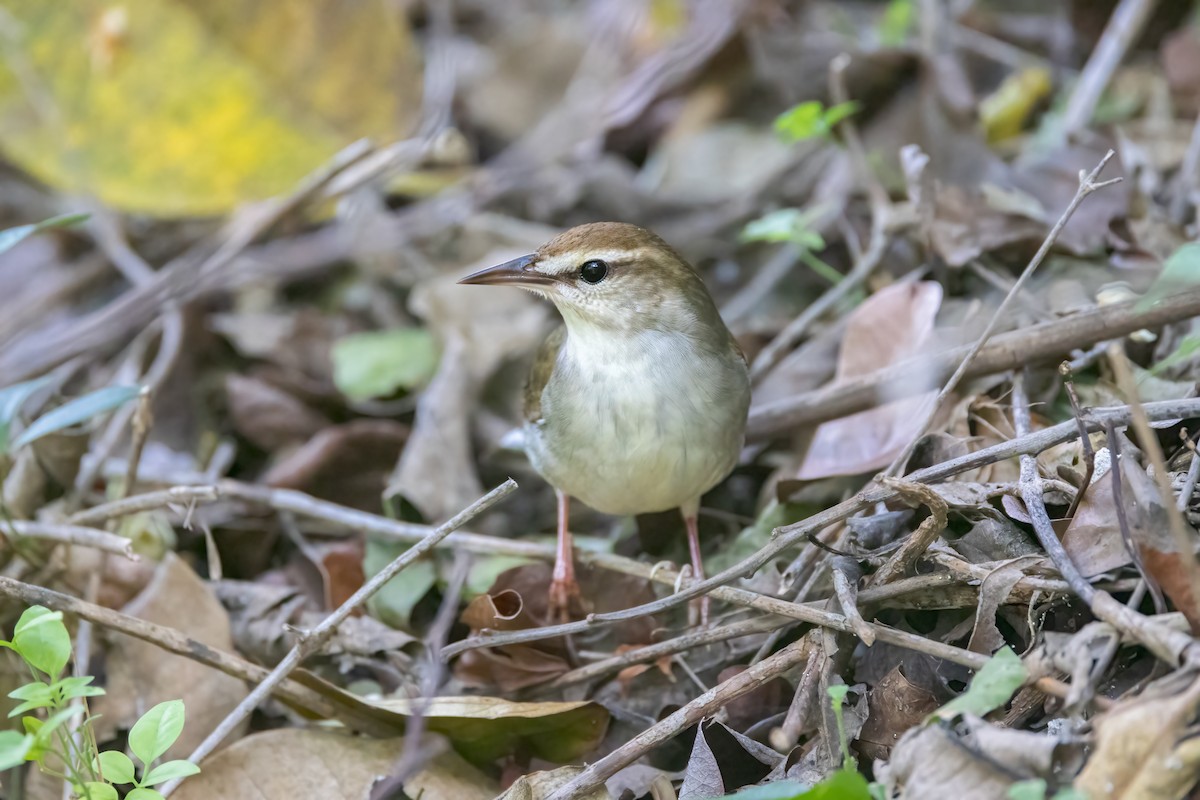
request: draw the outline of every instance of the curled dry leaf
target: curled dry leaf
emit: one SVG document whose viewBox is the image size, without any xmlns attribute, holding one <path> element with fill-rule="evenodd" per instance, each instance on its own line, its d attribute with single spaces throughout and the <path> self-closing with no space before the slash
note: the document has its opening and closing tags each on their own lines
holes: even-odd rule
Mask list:
<svg viewBox="0 0 1200 800">
<path fill-rule="evenodd" d="M 262 800 L 292 800 L 296 798 L 321 798 L 325 800 L 368 800 L 373 784 L 390 774 L 403 753 L 403 739 L 371 739 L 309 729 L 280 729 L 251 735 L 202 762 L 202 773 L 185 781 L 173 795 L 178 800 L 204 800 L 253 796 Z M 452 752 L 435 756 L 403 784 L 404 794 L 426 800 L 491 800 L 500 790 L 493 781 Z"/>
<path fill-rule="evenodd" d="M 468 686 L 495 686 L 506 692 L 545 682 L 567 671 L 569 667 L 561 640 L 553 639 L 527 644 L 516 644 L 499 647 L 468 650 L 461 655 L 454 667 L 454 675 Z M 505 589 L 494 594 L 482 595 L 471 601 L 461 614 L 460 620 L 470 627 L 472 635 L 483 629 L 502 631 L 521 630 L 541 626 L 527 611 L 521 594 L 511 589 Z"/>
<path fill-rule="evenodd" d="M 934 694 L 910 682 L 901 671 L 901 667 L 897 664 L 867 694 L 869 714 L 859 735 L 858 747 L 865 757 L 887 759 L 903 733 L 913 727 L 922 723 L 940 704 Z"/>
<path fill-rule="evenodd" d="M 187 710 L 187 723 L 181 736 L 166 754 L 166 758 L 185 758 L 246 695 L 248 689 L 242 681 L 181 656 L 166 653 L 150 643 L 114 634 L 107 650 L 107 694 L 92 700 L 98 740 L 109 740 L 120 729 L 129 729 L 146 709 L 162 701 L 182 699 Z M 209 646 L 229 652 L 233 646 L 229 620 L 224 609 L 211 590 L 182 559 L 170 552 L 159 566 L 152 582 L 122 611 L 150 622 L 170 626 Z"/>
<path fill-rule="evenodd" d="M 931 335 L 942 296 L 942 287 L 935 282 L 897 283 L 876 293 L 851 314 L 842 344 L 834 385 L 900 362 L 918 354 Z M 919 432 L 918 427 L 927 413 L 936 391 L 927 391 L 862 412 L 824 423 L 817 428 L 797 477 L 804 480 L 869 472 L 887 465 Z M 925 389 L 935 388 L 930 375 L 922 374 L 920 363 L 910 362 L 913 366 L 911 379 Z"/>
<path fill-rule="evenodd" d="M 329 420 L 299 400 L 295 396 L 256 376 L 230 373 L 225 378 L 225 393 L 233 425 L 237 433 L 255 446 L 267 452 L 274 452 L 287 446 L 302 443 L 330 424 Z"/>
<path fill-rule="evenodd" d="M 429 730 L 445 735 L 463 756 L 477 763 L 488 763 L 497 758 L 519 752 L 556 763 L 571 762 L 592 751 L 602 740 L 609 722 L 608 710 L 594 702 L 515 702 L 499 697 L 470 696 L 432 697 L 428 701 L 398 698 L 375 701 L 373 705 L 408 717 L 421 710 Z"/>
</svg>

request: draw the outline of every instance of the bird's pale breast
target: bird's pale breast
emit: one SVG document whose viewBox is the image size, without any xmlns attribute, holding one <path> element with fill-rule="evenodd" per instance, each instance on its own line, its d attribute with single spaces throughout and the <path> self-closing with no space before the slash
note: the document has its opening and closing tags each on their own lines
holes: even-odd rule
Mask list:
<svg viewBox="0 0 1200 800">
<path fill-rule="evenodd" d="M 632 514 L 662 511 L 692 502 L 731 472 L 742 446 L 750 392 L 745 362 L 731 347 L 720 353 L 702 349 L 682 333 L 643 331 L 595 341 L 579 341 L 573 333 L 565 339 L 540 397 L 540 413 L 526 425 L 526 446 L 534 466 L 552 485 L 603 513 Z"/>
</svg>

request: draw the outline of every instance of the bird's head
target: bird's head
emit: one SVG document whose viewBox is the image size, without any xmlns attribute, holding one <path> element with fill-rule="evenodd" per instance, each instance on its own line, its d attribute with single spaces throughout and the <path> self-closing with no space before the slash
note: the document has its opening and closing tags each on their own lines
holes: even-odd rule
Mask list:
<svg viewBox="0 0 1200 800">
<path fill-rule="evenodd" d="M 674 331 L 690 334 L 715 324 L 724 332 L 719 314 L 702 280 L 683 258 L 653 232 L 631 224 L 608 222 L 581 225 L 563 232 L 533 253 L 469 275 L 459 282 L 465 284 L 513 286 L 531 290 L 553 301 L 571 330 L 602 330 L 634 333 L 647 330 Z"/>
</svg>

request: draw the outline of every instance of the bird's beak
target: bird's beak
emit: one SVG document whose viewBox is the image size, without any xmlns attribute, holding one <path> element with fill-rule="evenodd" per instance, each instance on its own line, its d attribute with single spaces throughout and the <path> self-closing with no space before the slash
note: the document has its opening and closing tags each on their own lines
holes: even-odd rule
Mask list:
<svg viewBox="0 0 1200 800">
<path fill-rule="evenodd" d="M 531 269 L 537 258 L 536 254 L 529 254 L 474 273 L 458 281 L 459 284 L 487 285 L 505 285 L 527 287 L 549 285 L 552 281 L 551 277 Z"/>
</svg>

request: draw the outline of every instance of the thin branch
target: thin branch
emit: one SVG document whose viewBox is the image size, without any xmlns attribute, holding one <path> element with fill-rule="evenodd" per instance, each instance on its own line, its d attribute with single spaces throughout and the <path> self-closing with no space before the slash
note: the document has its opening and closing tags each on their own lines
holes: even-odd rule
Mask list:
<svg viewBox="0 0 1200 800">
<path fill-rule="evenodd" d="M 1133 302 L 1118 306 L 1102 306 L 1057 320 L 993 336 L 992 342 L 981 350 L 962 377 L 970 378 L 1007 372 L 1044 359 L 1059 359 L 1065 353 L 1099 342 L 1118 338 L 1141 329 L 1151 329 L 1200 315 L 1200 290 L 1178 292 L 1143 311 L 1137 311 Z M 921 384 L 912 380 L 913 374 L 931 375 L 931 380 L 945 380 L 962 363 L 971 346 L 964 346 L 928 355 L 924 354 L 838 385 L 825 387 L 751 409 L 747 430 L 747 439 L 761 440 L 795 428 L 849 415 L 879 405 L 880 398 L 897 399 L 923 391 Z"/>
<path fill-rule="evenodd" d="M 862 569 L 853 559 L 843 556 L 835 556 L 830 566 L 835 595 L 843 613 L 855 634 L 867 646 L 873 645 L 876 637 L 873 628 L 864 619 L 858 608 L 858 582 L 862 576 Z"/>
<path fill-rule="evenodd" d="M 216 501 L 220 496 L 217 486 L 178 486 L 172 488 L 130 496 L 122 499 L 106 503 L 75 513 L 68 518 L 69 523 L 75 525 L 92 525 L 104 523 L 108 520 L 180 503 L 187 504 Z"/>
<path fill-rule="evenodd" d="M 810 653 L 807 639 L 801 639 L 706 692 L 597 761 L 591 764 L 548 796 L 547 800 L 576 800 L 583 797 L 621 769 L 634 762 L 659 744 L 669 740 L 731 702 L 764 684 L 806 659 Z"/>
<path fill-rule="evenodd" d="M 1079 185 L 1074 196 L 1039 248 L 993 314 L 983 332 L 967 352 L 954 372 L 941 388 L 918 429 L 917 435 L 912 438 L 902 453 L 890 464 L 885 473 L 888 477 L 898 475 L 911 456 L 930 425 L 940 412 L 947 397 L 956 389 L 977 356 L 990 339 L 1010 306 L 1047 254 L 1082 201 L 1093 192 L 1121 181 L 1120 177 L 1099 183 L 1095 180 L 1115 153 L 1110 149 L 1090 173 L 1080 175 Z"/>
<path fill-rule="evenodd" d="M 132 543 L 129 539 L 107 531 L 82 526 L 25 520 L 12 520 L 9 524 L 9 531 L 19 536 L 93 548 L 105 552 L 124 556 L 132 560 L 138 560 L 132 549 Z"/>
<path fill-rule="evenodd" d="M 927 487 L 917 483 L 884 477 L 882 481 L 883 485 L 896 490 L 902 498 L 913 500 L 926 506 L 931 513 L 875 573 L 870 582 L 875 586 L 881 586 L 904 576 L 907 571 L 937 539 L 947 525 L 948 505 L 942 497 Z"/>
<path fill-rule="evenodd" d="M 430 532 L 423 540 L 407 550 L 362 586 L 337 609 L 311 630 L 306 633 L 271 672 L 217 727 L 187 758 L 194 763 L 199 763 L 210 753 L 293 671 L 310 655 L 320 649 L 344 620 L 405 568 L 433 549 L 439 541 L 505 497 L 517 488 L 515 481 L 509 479 Z M 165 796 L 178 782 L 162 791 Z"/>
<path fill-rule="evenodd" d="M 1109 20 L 1101 37 L 1083 70 L 1068 101 L 1061 125 L 1065 135 L 1072 136 L 1085 128 L 1091 122 L 1097 103 L 1128 50 L 1140 35 L 1157 4 L 1157 0 L 1121 0 Z"/>
</svg>

